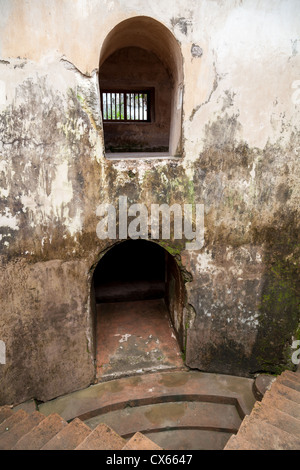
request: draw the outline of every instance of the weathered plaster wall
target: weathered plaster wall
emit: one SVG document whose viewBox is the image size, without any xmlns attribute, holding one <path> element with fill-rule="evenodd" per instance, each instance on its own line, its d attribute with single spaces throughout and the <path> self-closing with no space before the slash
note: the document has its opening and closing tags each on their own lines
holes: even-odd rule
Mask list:
<svg viewBox="0 0 300 470">
<path fill-rule="evenodd" d="M 1 256 L 0 337 L 7 345 L 6 365 L 0 364 L 0 403 L 17 402 L 33 397 L 42 401 L 85 386 L 94 380 L 92 317 L 90 306 L 90 283 L 93 267 L 109 243 L 96 237 L 96 207 L 103 202 L 117 203 L 119 195 L 127 195 L 130 203 L 205 203 L 205 246 L 198 252 L 184 251 L 184 241 L 163 243 L 178 260 L 186 280 L 187 300 L 185 311 L 187 365 L 205 370 L 246 375 L 259 370 L 274 372 L 290 365 L 290 347 L 299 326 L 299 111 L 300 105 L 299 86 L 300 44 L 299 5 L 298 0 L 230 1 L 215 0 L 193 1 L 87 0 L 46 2 L 13 0 L 0 0 L 0 178 L 0 238 Z M 97 76 L 101 47 L 108 33 L 121 21 L 137 15 L 150 16 L 165 25 L 177 38 L 183 57 L 183 156 L 178 160 L 109 161 L 105 158 Z"/>
</svg>

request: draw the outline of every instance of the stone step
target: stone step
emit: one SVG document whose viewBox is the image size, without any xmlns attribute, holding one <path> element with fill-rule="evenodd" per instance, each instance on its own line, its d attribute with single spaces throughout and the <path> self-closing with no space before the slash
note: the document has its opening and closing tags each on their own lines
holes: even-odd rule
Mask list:
<svg viewBox="0 0 300 470">
<path fill-rule="evenodd" d="M 92 430 L 79 419 L 75 418 L 72 422 L 67 425 L 42 447 L 41 450 L 73 450 L 88 437 Z"/>
<path fill-rule="evenodd" d="M 28 413 L 23 410 L 19 410 L 15 412 L 1 423 L 0 426 L 0 435 L 9 431 L 13 428 L 14 425 L 19 424 L 28 416 Z M 1 438 L 2 440 L 2 435 Z"/>
<path fill-rule="evenodd" d="M 195 449 L 199 446 L 204 449 L 223 449 L 231 434 L 236 433 L 243 417 L 250 413 L 255 401 L 253 390 L 253 379 L 224 375 L 181 370 L 177 371 L 152 373 L 120 378 L 98 384 L 38 406 L 45 415 L 55 412 L 68 421 L 77 417 L 94 430 L 99 424 L 106 425 L 124 439 L 130 439 L 137 431 L 145 435 L 162 448 L 182 449 L 181 442 L 185 442 L 189 449 Z M 79 447 L 96 448 L 97 443 L 92 442 L 94 438 L 90 435 Z M 106 446 L 104 438 L 102 446 Z M 174 439 L 174 448 L 171 443 Z"/>
<path fill-rule="evenodd" d="M 202 429 L 177 429 L 173 430 L 165 430 L 160 432 L 150 433 L 146 436 L 163 449 L 167 451 L 196 450 L 215 450 L 219 451 L 224 449 L 225 446 L 232 434 L 231 433 Z"/>
<path fill-rule="evenodd" d="M 0 442 L 0 450 L 73 450 L 76 448 L 83 450 L 87 449 L 102 450 L 146 450 L 160 450 L 161 448 L 145 436 L 140 433 L 136 433 L 128 442 L 106 425 L 101 423 L 93 430 L 80 420 L 76 418 L 68 424 L 63 418 L 56 414 L 52 414 L 46 417 L 37 411 L 28 414 L 23 408 L 15 410 L 10 406 L 2 406 L 0 409 L 1 427 Z"/>
<path fill-rule="evenodd" d="M 14 412 L 11 406 L 7 405 L 0 407 L 0 424 L 6 419 L 11 416 Z"/>
<path fill-rule="evenodd" d="M 200 429 L 200 428 L 233 433 L 237 432 L 241 423 L 241 419 L 238 414 L 236 407 L 232 405 L 202 402 L 170 402 L 129 408 L 114 411 L 96 416 L 84 422 L 93 429 L 100 423 L 105 423 L 113 429 L 124 438 L 128 438 L 138 431 L 142 433 L 156 432 L 160 432 L 165 429 Z"/>
<path fill-rule="evenodd" d="M 300 384 L 300 377 L 297 373 L 287 370 L 281 374 L 281 377 L 283 377 L 296 382 Z"/>
<path fill-rule="evenodd" d="M 278 395 L 282 396 L 287 399 L 298 404 L 300 404 L 300 392 L 297 391 L 283 383 L 280 383 L 277 379 L 272 386 L 271 390 L 278 394 Z"/>
<path fill-rule="evenodd" d="M 29 414 L 37 410 L 37 406 L 35 400 L 31 399 L 29 400 L 13 406 L 13 411 L 18 411 L 16 410 L 22 409 L 28 413 Z"/>
<path fill-rule="evenodd" d="M 251 417 L 260 419 L 280 429 L 289 433 L 294 436 L 298 437 L 300 440 L 300 421 L 286 413 L 276 408 L 273 403 L 269 404 L 264 402 L 263 403 L 257 402 L 254 407 L 251 413 Z"/>
<path fill-rule="evenodd" d="M 241 418 L 250 413 L 255 401 L 252 389 L 253 385 L 253 379 L 244 378 L 218 374 L 186 371 L 178 371 L 143 374 L 109 381 L 90 386 L 86 390 L 81 390 L 40 405 L 39 410 L 46 415 L 56 412 L 68 421 L 77 417 L 84 421 L 98 415 L 110 411 L 124 409 L 130 407 L 146 405 L 164 402 L 185 401 L 197 401 L 235 405 Z"/>
<path fill-rule="evenodd" d="M 39 450 L 50 440 L 65 427 L 68 423 L 57 414 L 51 414 L 40 422 L 38 425 L 22 437 L 21 438 L 11 450 Z"/>
<path fill-rule="evenodd" d="M 255 444 L 242 437 L 239 435 L 232 435 L 228 441 L 224 449 L 225 450 L 265 450 L 257 444 Z"/>
<path fill-rule="evenodd" d="M 41 422 L 45 417 L 44 415 L 37 411 L 35 411 L 14 424 L 14 425 L 1 435 L 0 446 L 0 450 L 10 450 L 17 443 L 20 438 L 26 434 Z M 15 414 L 19 413 L 19 410 Z M 7 421 L 13 417 L 7 419 Z"/>
<path fill-rule="evenodd" d="M 113 411 L 93 418 L 85 422 L 93 429 L 102 421 L 109 426 L 125 439 L 131 437 L 137 430 L 148 437 L 160 447 L 171 450 L 195 449 L 221 450 L 224 446 L 232 433 L 238 431 L 241 420 L 234 405 L 219 404 L 203 402 L 170 402 L 136 407 Z"/>
<path fill-rule="evenodd" d="M 104 424 L 99 424 L 74 450 L 120 450 L 126 445 L 126 441 L 122 438 L 113 430 L 108 426 Z"/>
<path fill-rule="evenodd" d="M 121 450 L 162 450 L 162 448 L 160 447 L 147 437 L 139 432 L 138 432 L 134 434 L 124 446 Z"/>
<path fill-rule="evenodd" d="M 193 449 L 258 450 L 294 450 L 300 448 L 300 383 L 294 372 L 286 371 L 273 382 L 269 390 L 265 392 L 261 402 L 256 402 L 252 392 L 253 381 L 235 380 L 240 378 L 199 373 L 193 374 L 180 371 L 176 372 L 132 377 L 101 384 L 101 387 L 88 387 L 87 395 L 77 392 L 66 398 L 55 400 L 55 407 L 61 407 L 65 414 L 85 409 L 86 423 L 75 417 L 69 424 L 58 414 L 48 413 L 47 417 L 38 411 L 26 412 L 22 406 L 14 409 L 9 406 L 0 407 L 0 449 L 27 450 L 31 449 L 72 450 L 158 450 L 162 449 L 179 450 Z M 100 410 L 102 414 L 98 417 L 99 408 L 91 409 L 91 403 L 81 403 L 89 399 L 98 405 L 102 399 L 104 404 Z M 52 408 L 45 404 L 48 411 Z M 109 394 L 112 402 L 108 402 Z M 99 423 L 101 419 L 107 421 Z"/>
<path fill-rule="evenodd" d="M 270 390 L 265 393 L 263 400 L 264 405 L 267 404 L 274 407 L 279 410 L 299 420 L 300 420 L 300 404 L 297 403 L 291 400 L 286 398 L 273 390 Z"/>
<path fill-rule="evenodd" d="M 295 450 L 300 448 L 300 393 L 298 388 L 300 383 L 294 372 L 286 371 L 271 384 L 270 389 L 265 392 L 261 402 L 256 402 L 250 415 L 245 417 L 239 430 L 236 436 L 230 438 L 225 447 L 225 450 L 249 450 L 253 449 L 262 450 Z"/>
<path fill-rule="evenodd" d="M 278 377 L 277 376 L 276 382 L 286 386 L 294 390 L 299 393 L 300 393 L 300 382 L 297 381 L 292 378 L 282 375 Z"/>
<path fill-rule="evenodd" d="M 294 450 L 300 448 L 300 439 L 285 431 L 256 417 L 250 415 L 245 417 L 239 430 L 238 436 L 250 442 L 254 445 L 265 450 Z"/>
</svg>

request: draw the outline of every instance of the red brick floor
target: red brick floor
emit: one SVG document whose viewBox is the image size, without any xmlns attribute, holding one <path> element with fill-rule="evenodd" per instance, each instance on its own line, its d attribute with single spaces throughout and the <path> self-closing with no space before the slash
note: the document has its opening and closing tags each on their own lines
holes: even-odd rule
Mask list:
<svg viewBox="0 0 300 470">
<path fill-rule="evenodd" d="M 149 371 L 179 368 L 184 367 L 180 350 L 170 321 L 168 312 L 163 299 L 148 300 L 107 303 L 97 304 L 97 380 L 119 377 Z"/>
</svg>

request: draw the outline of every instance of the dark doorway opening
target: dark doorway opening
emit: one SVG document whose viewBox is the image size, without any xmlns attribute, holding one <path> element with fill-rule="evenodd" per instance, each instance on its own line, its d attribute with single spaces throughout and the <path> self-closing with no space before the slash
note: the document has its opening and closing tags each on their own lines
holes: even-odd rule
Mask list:
<svg viewBox="0 0 300 470">
<path fill-rule="evenodd" d="M 158 245 L 144 240 L 128 240 L 127 242 L 118 244 L 106 254 L 98 265 L 94 273 L 94 285 L 96 300 L 97 303 L 128 301 L 139 300 L 146 300 L 165 297 L 165 250 Z"/>
<path fill-rule="evenodd" d="M 93 279 L 93 289 L 95 302 L 96 322 L 96 360 L 97 368 L 96 375 L 98 380 L 118 377 L 144 371 L 153 371 L 172 368 L 179 368 L 183 366 L 182 356 L 183 340 L 182 336 L 184 292 L 184 288 L 179 268 L 176 262 L 168 252 L 156 243 L 144 240 L 128 240 L 112 247 L 102 258 L 95 269 Z"/>
</svg>

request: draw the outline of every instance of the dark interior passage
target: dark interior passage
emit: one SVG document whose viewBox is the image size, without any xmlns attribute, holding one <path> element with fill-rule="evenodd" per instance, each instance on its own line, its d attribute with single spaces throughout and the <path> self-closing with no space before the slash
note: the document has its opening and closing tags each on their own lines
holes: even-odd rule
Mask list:
<svg viewBox="0 0 300 470">
<path fill-rule="evenodd" d="M 156 243 L 144 240 L 129 240 L 114 245 L 100 260 L 94 272 L 93 286 L 96 320 L 96 375 L 98 380 L 111 378 L 143 371 L 150 371 L 182 367 L 181 351 L 184 343 L 182 334 L 184 290 L 179 268 L 174 258 L 164 249 Z"/>
<path fill-rule="evenodd" d="M 165 274 L 166 254 L 165 250 L 155 243 L 144 240 L 129 240 L 113 247 L 101 260 L 94 273 L 94 285 L 96 300 L 97 303 L 153 299 L 158 298 L 164 298 L 165 294 Z"/>
</svg>

